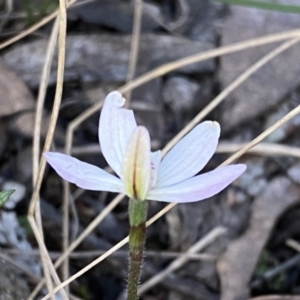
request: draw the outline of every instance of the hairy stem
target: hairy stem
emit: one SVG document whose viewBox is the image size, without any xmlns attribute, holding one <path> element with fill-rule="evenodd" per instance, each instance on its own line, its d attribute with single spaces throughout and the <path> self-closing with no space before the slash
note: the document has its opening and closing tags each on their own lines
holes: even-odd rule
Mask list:
<svg viewBox="0 0 300 300">
<path fill-rule="evenodd" d="M 129 257 L 129 269 L 127 291 L 127 300 L 137 300 L 138 298 L 137 291 L 138 293 L 138 287 L 140 276 L 141 267 L 143 260 L 144 243 L 145 239 L 146 226 L 147 206 L 147 202 L 133 199 L 130 199 L 129 206 L 129 212 L 130 226 L 131 224 L 129 235 L 129 248 L 130 252 Z"/>
</svg>

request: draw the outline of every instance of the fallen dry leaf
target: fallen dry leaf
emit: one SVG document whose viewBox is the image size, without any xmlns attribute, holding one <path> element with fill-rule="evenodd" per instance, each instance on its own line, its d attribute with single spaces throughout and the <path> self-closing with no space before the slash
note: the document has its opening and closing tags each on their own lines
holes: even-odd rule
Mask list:
<svg viewBox="0 0 300 300">
<path fill-rule="evenodd" d="M 6 65 L 0 60 L 0 105 L 1 103 L 0 117 L 10 115 L 19 112 L 23 110 L 34 109 L 35 105 L 34 100 L 32 95 L 26 86 L 20 78 Z"/>
<path fill-rule="evenodd" d="M 35 103 L 33 96 L 26 85 L 24 83 L 17 75 L 14 71 L 13 71 L 6 65 L 0 60 L 0 108 L 1 106 L 0 114 L 0 118 L 5 117 L 12 116 L 8 121 L 6 125 L 11 129 L 23 135 L 28 136 L 32 136 L 34 125 Z M 42 129 L 42 133 L 45 134 L 48 122 L 48 118 L 44 118 L 43 121 L 44 128 Z"/>
</svg>

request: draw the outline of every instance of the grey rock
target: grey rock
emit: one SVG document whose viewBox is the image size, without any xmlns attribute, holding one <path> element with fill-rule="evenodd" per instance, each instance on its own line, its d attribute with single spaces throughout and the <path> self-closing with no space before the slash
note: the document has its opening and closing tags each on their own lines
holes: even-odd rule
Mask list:
<svg viewBox="0 0 300 300">
<path fill-rule="evenodd" d="M 183 242 L 184 232 L 182 224 L 182 221 L 180 217 L 180 213 L 178 207 L 178 205 L 167 214 L 166 215 L 166 222 L 168 235 L 169 245 L 169 249 L 171 250 L 175 250 L 179 248 L 179 247 Z"/>
<path fill-rule="evenodd" d="M 32 177 L 32 146 L 24 148 L 20 151 L 19 151 L 14 161 L 14 165 L 15 177 L 21 182 L 25 182 L 29 181 Z"/>
<path fill-rule="evenodd" d="M 0 117 L 11 115 L 21 111 L 29 110 L 34 108 L 34 100 L 32 95 L 26 86 L 13 70 L 11 69 L 0 60 L 0 98 L 1 108 Z"/>
<path fill-rule="evenodd" d="M 30 136 L 32 132 L 34 124 L 34 118 L 28 114 L 28 111 L 34 111 L 35 103 L 32 95 L 22 80 L 4 63 L 0 60 L 0 99 L 1 109 L 0 116 L 2 117 L 15 116 L 11 120 L 11 122 L 6 122 L 9 128 L 23 134 Z"/>
<path fill-rule="evenodd" d="M 256 196 L 258 195 L 264 190 L 267 183 L 266 173 L 264 165 L 264 160 L 266 159 L 259 157 L 261 158 L 254 158 L 247 160 L 247 172 L 244 173 L 239 179 L 239 183 L 242 188 L 250 195 L 252 196 Z"/>
<path fill-rule="evenodd" d="M 32 94 L 19 76 L 7 65 L 4 62 L 0 61 L 0 104 L 1 106 L 0 117 L 5 117 L 7 120 L 6 124 L 9 130 L 14 131 L 27 137 L 31 137 L 33 133 L 35 116 L 35 102 Z M 44 115 L 41 127 L 41 135 L 44 137 L 48 129 L 49 117 L 50 116 Z"/>
<path fill-rule="evenodd" d="M 41 199 L 41 212 L 43 220 L 43 227 L 45 232 L 47 232 L 47 242 L 53 245 L 60 244 L 62 231 L 61 228 L 62 220 L 62 216 L 61 212 L 56 209 L 53 205 Z M 98 236 L 94 233 L 91 233 L 83 240 L 78 249 L 85 250 L 97 250 L 101 249 L 106 250 L 110 249 L 112 247 L 112 243 L 103 238 Z M 114 258 L 104 261 L 101 267 L 102 272 L 111 272 L 120 276 L 124 275 L 123 271 L 127 265 L 126 263 L 126 259 L 122 257 Z M 70 220 L 70 229 L 74 228 L 75 223 Z M 79 225 L 79 233 L 83 232 L 83 227 Z M 121 232 L 116 233 L 121 235 Z M 98 233 L 99 227 L 97 227 Z"/>
<path fill-rule="evenodd" d="M 242 192 L 243 188 L 241 184 L 241 178 L 245 175 L 243 175 L 224 191 L 218 195 L 207 200 L 189 204 L 181 204 L 178 208 L 182 216 L 182 226 L 181 230 L 185 233 L 181 235 L 186 237 L 185 242 L 185 246 L 190 246 L 201 236 L 202 236 L 208 232 L 213 228 L 217 226 L 223 226 L 228 228 L 228 237 L 236 237 L 246 226 L 250 208 L 250 199 Z M 219 244 L 219 250 L 222 250 L 225 242 Z M 217 249 L 214 249 L 214 253 L 216 253 Z M 235 188 L 236 185 L 238 189 Z"/>
<path fill-rule="evenodd" d="M 161 100 L 161 88 L 162 82 L 161 78 L 157 78 L 135 89 L 132 94 L 132 101 L 130 106 L 134 111 L 136 119 L 138 124 L 146 127 L 149 131 L 151 139 L 153 149 L 157 149 L 161 141 L 164 137 L 165 133 L 165 116 L 164 112 L 163 103 Z"/>
<path fill-rule="evenodd" d="M 263 114 L 278 103 L 289 91 L 293 89 L 299 84 L 300 70 L 299 65 L 295 62 L 300 61 L 300 56 L 299 45 L 295 45 L 275 58 L 253 75 L 230 95 L 230 99 L 224 103 L 222 116 L 223 130 L 229 130 L 241 123 L 252 119 Z M 231 7 L 231 12 L 224 24 L 222 36 L 222 45 L 227 45 L 249 39 L 273 33 L 282 32 L 300 27 L 300 20 L 299 15 L 282 13 L 251 8 L 239 7 Z M 276 45 L 273 44 L 254 48 L 222 56 L 221 61 L 220 79 L 223 87 L 228 85 L 244 71 L 254 63 L 273 49 Z M 289 1 L 289 4 L 297 4 L 299 0 Z"/>
<path fill-rule="evenodd" d="M 168 300 L 183 300 L 185 299 L 185 295 L 181 295 L 181 294 L 175 291 L 170 290 L 169 294 L 168 295 Z"/>
<path fill-rule="evenodd" d="M 27 240 L 25 229 L 20 226 L 18 220 L 16 213 L 13 211 L 7 211 L 3 210 L 1 214 L 0 225 L 0 245 L 6 248 L 10 247 L 21 250 L 25 252 L 29 252 L 32 248 L 30 244 Z M 13 259 L 16 263 L 36 276 L 40 276 L 40 263 L 38 262 L 38 258 L 30 256 L 25 255 L 14 255 Z M 0 300 L 2 295 L 0 291 Z M 14 205 L 12 203 L 9 208 Z M 18 198 L 18 191 L 16 195 Z M 2 286 L 0 282 L 0 289 Z M 17 299 L 22 299 L 20 298 L 14 298 Z"/>
<path fill-rule="evenodd" d="M 15 268 L 5 261 L 1 259 L 0 262 L 0 300 L 26 300 L 29 295 L 29 289 L 28 285 L 26 281 L 20 273 Z"/>
<path fill-rule="evenodd" d="M 179 75 L 175 75 L 169 77 L 166 81 L 163 88 L 162 93 L 163 100 L 166 105 L 170 109 L 172 117 L 171 116 L 170 122 L 173 123 L 175 118 L 178 128 L 181 128 L 195 116 L 195 112 L 197 112 L 204 108 L 209 102 L 212 96 L 212 82 L 210 78 L 205 78 L 196 81 L 191 79 L 186 76 Z"/>
<path fill-rule="evenodd" d="M 163 89 L 162 94 L 164 102 L 170 106 L 172 110 L 176 112 L 180 112 L 190 110 L 194 102 L 195 97 L 201 86 L 196 82 L 185 77 L 181 76 L 171 76 L 166 82 Z"/>
<path fill-rule="evenodd" d="M 295 183 L 300 184 L 300 163 L 298 163 L 293 166 L 294 167 L 289 168 L 288 173 L 289 176 Z"/>
<path fill-rule="evenodd" d="M 126 236 L 126 231 L 118 221 L 113 214 L 109 213 L 96 228 L 96 232 L 100 234 L 102 237 L 106 238 L 110 241 L 114 242 L 118 242 Z M 105 207 L 98 201 L 93 200 L 88 197 L 83 198 L 85 199 L 78 199 L 75 204 L 77 208 L 78 212 L 79 220 L 80 218 L 81 223 L 90 223 L 92 219 L 93 219 L 102 212 Z"/>
<path fill-rule="evenodd" d="M 124 82 L 126 79 L 131 36 L 127 35 L 74 35 L 67 37 L 66 48 L 66 59 L 65 80 L 80 80 L 83 82 L 95 82 L 99 81 L 110 82 Z M 214 46 L 210 43 L 195 42 L 179 37 L 175 37 L 164 35 L 145 34 L 141 36 L 138 65 L 136 74 L 139 75 L 149 70 L 166 63 L 194 54 L 209 50 Z M 47 44 L 47 40 L 36 40 L 31 42 L 13 47 L 5 53 L 2 57 L 6 64 L 10 66 L 23 80 L 33 87 L 37 87 L 39 83 L 41 72 L 45 57 L 45 51 Z M 212 72 L 215 68 L 215 61 L 211 59 L 202 62 L 190 65 L 180 69 L 181 72 L 190 73 L 195 73 Z M 50 84 L 54 83 L 56 79 L 56 66 L 57 60 L 55 57 L 50 78 Z"/>
<path fill-rule="evenodd" d="M 105 99 L 109 92 L 116 90 L 119 88 L 119 84 L 115 83 L 111 83 L 107 82 L 108 83 L 83 83 L 82 86 L 83 91 L 84 95 L 85 98 L 88 103 L 93 104 Z"/>
<path fill-rule="evenodd" d="M 217 42 L 221 29 L 221 23 L 223 20 L 225 14 L 224 9 L 225 5 L 221 3 L 217 3 L 212 1 L 206 0 L 185 0 L 189 6 L 190 15 L 187 21 L 187 27 L 185 32 L 191 39 L 199 41 L 203 41 L 215 43 Z"/>
<path fill-rule="evenodd" d="M 98 1 L 93 1 L 77 6 L 73 6 L 68 12 L 68 18 L 72 19 L 76 18 L 88 23 L 96 24 L 107 27 L 112 28 L 119 31 L 131 34 L 133 27 L 134 4 L 132 1 L 128 2 L 121 2 L 115 3 L 107 1 L 108 2 Z M 159 7 L 153 4 L 143 3 L 143 12 L 141 28 L 142 32 L 151 31 L 159 27 L 159 23 L 155 21 L 156 18 L 160 18 L 160 12 Z"/>
<path fill-rule="evenodd" d="M 205 300 L 209 299 L 211 300 L 215 300 L 219 299 L 218 295 L 212 291 L 207 288 L 207 286 L 201 282 L 192 279 L 187 276 L 186 277 L 173 274 L 172 276 L 169 276 L 163 280 L 162 280 L 161 284 L 162 284 L 169 289 L 173 291 L 175 291 L 183 295 L 184 297 L 180 299 L 201 300 Z"/>
</svg>

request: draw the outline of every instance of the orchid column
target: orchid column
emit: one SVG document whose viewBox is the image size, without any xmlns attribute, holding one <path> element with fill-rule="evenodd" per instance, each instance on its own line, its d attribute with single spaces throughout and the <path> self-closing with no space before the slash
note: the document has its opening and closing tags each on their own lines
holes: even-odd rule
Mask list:
<svg viewBox="0 0 300 300">
<path fill-rule="evenodd" d="M 122 175 L 126 194 L 130 197 L 129 206 L 129 219 L 130 223 L 129 242 L 130 255 L 127 294 L 127 300 L 136 300 L 141 266 L 143 258 L 143 253 L 146 227 L 147 205 L 145 198 L 150 187 L 151 179 L 150 143 L 150 139 L 148 131 L 143 127 L 137 127 L 130 138 L 124 157 Z"/>
<path fill-rule="evenodd" d="M 149 134 L 146 128 L 137 125 L 132 110 L 121 108 L 126 101 L 118 91 L 109 93 L 106 98 L 102 110 L 99 123 L 99 140 L 103 156 L 116 175 L 112 175 L 96 166 L 88 164 L 77 159 L 60 153 L 49 152 L 43 154 L 47 161 L 61 177 L 81 188 L 98 191 L 106 191 L 126 194 L 129 198 L 129 211 L 130 231 L 129 235 L 130 263 L 127 294 L 128 300 L 136 300 L 142 260 L 145 235 L 145 224 L 147 213 L 147 200 L 153 200 L 167 202 L 185 203 L 198 201 L 214 196 L 225 188 L 243 173 L 246 169 L 245 164 L 239 164 L 221 167 L 207 173 L 196 175 L 207 163 L 213 155 L 216 149 L 220 133 L 220 127 L 217 122 L 206 121 L 198 125 L 175 145 L 162 160 L 160 151 L 151 152 Z"/>
</svg>

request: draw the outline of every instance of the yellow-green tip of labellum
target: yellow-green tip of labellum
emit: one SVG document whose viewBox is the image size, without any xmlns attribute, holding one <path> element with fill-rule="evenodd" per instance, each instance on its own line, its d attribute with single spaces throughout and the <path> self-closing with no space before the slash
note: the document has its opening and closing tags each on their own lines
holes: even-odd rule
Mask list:
<svg viewBox="0 0 300 300">
<path fill-rule="evenodd" d="M 133 133 L 130 138 L 124 157 L 122 169 L 122 178 L 125 190 L 125 192 L 130 198 L 138 200 L 145 200 L 147 194 L 149 189 L 151 175 L 150 146 L 150 139 L 148 130 L 144 127 L 138 126 Z"/>
</svg>

